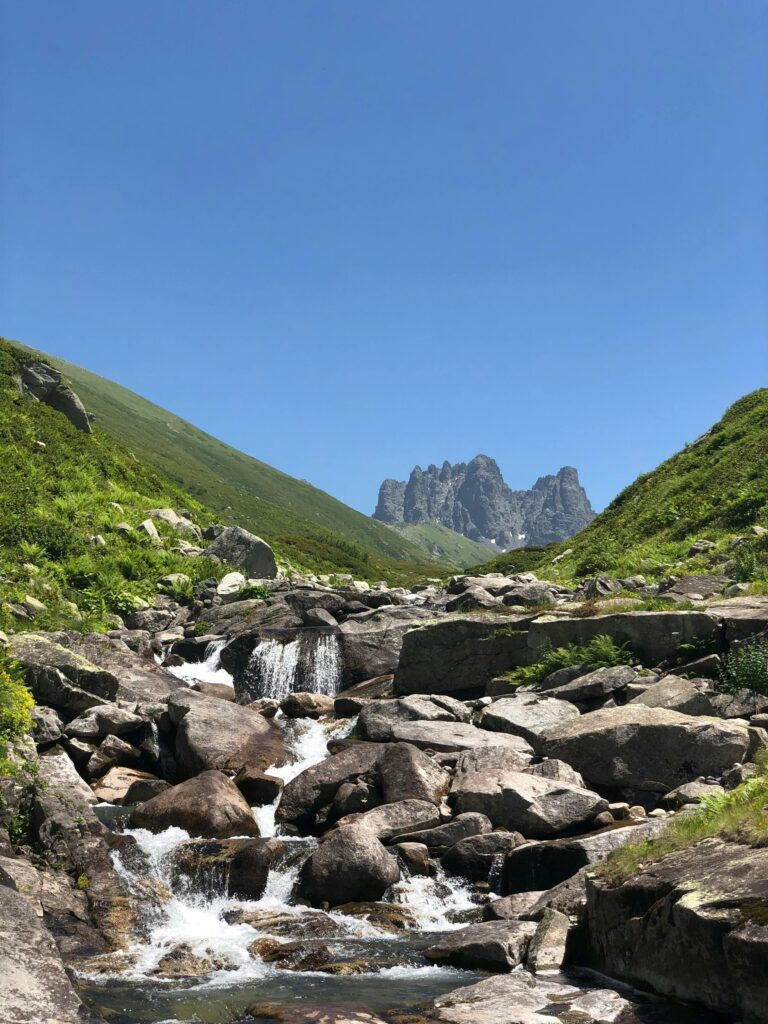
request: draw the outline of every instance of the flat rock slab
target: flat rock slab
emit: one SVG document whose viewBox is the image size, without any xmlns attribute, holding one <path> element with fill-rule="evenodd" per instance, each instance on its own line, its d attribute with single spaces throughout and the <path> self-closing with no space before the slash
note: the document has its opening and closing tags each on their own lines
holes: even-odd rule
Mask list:
<svg viewBox="0 0 768 1024">
<path fill-rule="evenodd" d="M 482 713 L 479 720 L 480 727 L 488 730 L 507 733 L 520 736 L 532 745 L 535 749 L 541 736 L 547 729 L 579 717 L 579 710 L 565 699 L 556 699 L 531 693 L 520 693 L 513 696 L 500 698 L 486 708 Z"/>
<path fill-rule="evenodd" d="M 459 752 L 486 747 L 503 747 L 514 751 L 529 759 L 533 756 L 533 751 L 529 743 L 521 737 L 504 733 L 497 733 L 484 729 L 480 729 L 468 723 L 419 721 L 398 723 L 392 727 L 392 740 L 410 743 L 422 749 L 429 749 L 439 752 Z"/>
</svg>

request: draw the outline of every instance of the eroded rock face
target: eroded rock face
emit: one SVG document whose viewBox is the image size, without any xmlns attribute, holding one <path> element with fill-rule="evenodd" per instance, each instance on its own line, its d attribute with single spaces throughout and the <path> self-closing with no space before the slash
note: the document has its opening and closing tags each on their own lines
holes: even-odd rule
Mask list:
<svg viewBox="0 0 768 1024">
<path fill-rule="evenodd" d="M 30 361 L 21 368 L 21 381 L 24 391 L 37 400 L 62 413 L 78 430 L 90 434 L 92 430 L 89 417 L 79 397 L 71 387 L 63 378 L 61 372 L 41 361 Z"/>
<path fill-rule="evenodd" d="M 359 824 L 333 830 L 302 865 L 299 887 L 299 892 L 315 906 L 326 903 L 334 907 L 351 901 L 368 901 L 380 899 L 386 890 L 399 880 L 400 872 L 396 858 L 387 851 L 372 831 Z"/>
<path fill-rule="evenodd" d="M 36 914 L 33 906 L 24 896 L 10 888 L 0 884 L 0 1016 L 10 1024 L 82 1024 L 87 1018 L 87 1012 L 71 984 L 53 939 Z"/>
<path fill-rule="evenodd" d="M 590 784 L 612 788 L 628 786 L 662 793 L 701 776 L 719 776 L 735 763 L 744 761 L 754 739 L 745 725 L 708 717 L 696 717 L 662 709 L 630 704 L 623 707 L 599 710 L 544 733 L 542 747 L 547 756 L 561 759 L 583 774 Z"/>
<path fill-rule="evenodd" d="M 156 833 L 173 826 L 184 829 L 193 837 L 224 839 L 237 836 L 259 836 L 259 831 L 249 806 L 236 786 L 221 771 L 209 770 L 181 783 L 134 807 L 130 819 L 132 828 L 147 828 Z"/>
<path fill-rule="evenodd" d="M 768 1021 L 768 924 L 765 913 L 768 902 L 768 849 L 757 850 L 718 840 L 706 840 L 688 849 L 670 855 L 617 885 L 600 876 L 587 880 L 587 930 L 594 960 L 606 974 L 647 987 L 660 994 L 697 1003 L 753 1024 Z"/>
<path fill-rule="evenodd" d="M 174 871 L 176 875 L 185 878 L 191 886 L 205 893 L 221 890 L 222 886 L 230 898 L 257 901 L 263 896 L 277 844 L 273 839 L 232 839 L 198 840 L 181 845 L 174 853 Z"/>
</svg>

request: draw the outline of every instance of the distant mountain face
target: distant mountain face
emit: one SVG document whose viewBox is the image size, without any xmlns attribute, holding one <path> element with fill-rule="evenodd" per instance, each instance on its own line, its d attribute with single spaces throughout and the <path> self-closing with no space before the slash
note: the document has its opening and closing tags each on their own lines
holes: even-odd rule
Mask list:
<svg viewBox="0 0 768 1024">
<path fill-rule="evenodd" d="M 415 466 L 407 482 L 388 479 L 382 483 L 374 518 L 386 523 L 439 523 L 473 540 L 492 544 L 499 550 L 546 544 L 568 538 L 589 524 L 595 515 L 574 467 L 563 467 L 557 474 L 540 477 L 531 490 L 514 491 L 504 482 L 497 463 L 486 455 L 478 455 L 469 462 L 452 465 L 446 461 L 440 468 L 432 464 L 425 470 Z"/>
</svg>

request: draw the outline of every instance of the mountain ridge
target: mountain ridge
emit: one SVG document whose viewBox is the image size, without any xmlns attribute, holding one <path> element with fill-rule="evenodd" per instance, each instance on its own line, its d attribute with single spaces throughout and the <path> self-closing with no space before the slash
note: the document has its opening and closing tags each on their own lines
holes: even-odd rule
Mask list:
<svg viewBox="0 0 768 1024">
<path fill-rule="evenodd" d="M 386 523 L 438 523 L 474 541 L 494 546 L 501 551 L 532 545 L 546 544 L 565 539 L 586 526 L 595 515 L 574 467 L 563 466 L 558 473 L 539 477 L 530 490 L 513 491 L 505 482 L 497 463 L 490 456 L 479 454 L 467 463 L 450 464 L 447 460 L 439 467 L 431 463 L 425 471 L 417 465 L 406 482 L 387 478 L 381 485 L 374 518 Z"/>
</svg>

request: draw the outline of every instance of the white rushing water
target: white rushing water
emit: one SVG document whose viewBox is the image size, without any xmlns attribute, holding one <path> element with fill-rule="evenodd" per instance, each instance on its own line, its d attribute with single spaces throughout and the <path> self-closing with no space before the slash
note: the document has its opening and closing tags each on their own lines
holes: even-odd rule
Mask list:
<svg viewBox="0 0 768 1024">
<path fill-rule="evenodd" d="M 167 671 L 190 686 L 196 682 L 205 683 L 215 683 L 233 687 L 233 678 L 231 674 L 221 667 L 221 653 L 227 642 L 225 639 L 211 641 L 206 647 L 203 662 L 187 662 L 178 666 L 167 666 Z"/>
<path fill-rule="evenodd" d="M 341 677 L 341 660 L 338 639 L 333 633 L 304 632 L 294 639 L 285 641 L 277 638 L 265 638 L 255 647 L 250 657 L 246 675 L 255 697 L 267 697 L 280 700 L 295 690 L 317 693 L 333 696 L 337 691 Z"/>
</svg>

